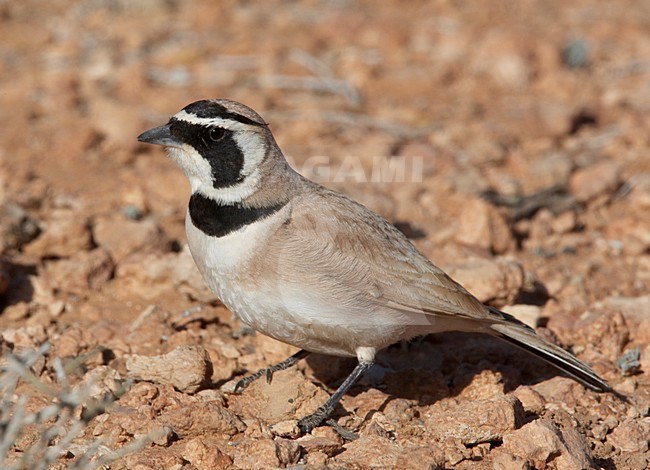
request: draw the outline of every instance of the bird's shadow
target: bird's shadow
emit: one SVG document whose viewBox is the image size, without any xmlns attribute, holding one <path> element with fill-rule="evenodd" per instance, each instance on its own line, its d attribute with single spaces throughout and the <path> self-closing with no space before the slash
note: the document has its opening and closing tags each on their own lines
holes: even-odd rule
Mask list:
<svg viewBox="0 0 650 470">
<path fill-rule="evenodd" d="M 482 371 L 489 370 L 499 374 L 503 389 L 507 393 L 522 385 L 533 385 L 562 373 L 537 357 L 488 335 L 469 333 L 449 332 L 424 337 L 406 344 L 395 344 L 380 352 L 373 367 L 366 378 L 357 383 L 348 393 L 354 396 L 372 387 L 379 388 L 390 397 L 383 405 L 396 398 L 412 400 L 423 406 L 430 405 L 440 400 L 460 395 Z M 306 360 L 315 379 L 335 390 L 355 366 L 356 358 L 335 358 L 312 353 Z"/>
</svg>

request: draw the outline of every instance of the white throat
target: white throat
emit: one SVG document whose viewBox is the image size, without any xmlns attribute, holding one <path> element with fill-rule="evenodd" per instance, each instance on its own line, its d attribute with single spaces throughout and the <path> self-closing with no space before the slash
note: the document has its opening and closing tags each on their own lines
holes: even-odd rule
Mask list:
<svg viewBox="0 0 650 470">
<path fill-rule="evenodd" d="M 242 180 L 234 185 L 221 188 L 215 188 L 212 176 L 212 169 L 208 161 L 203 158 L 192 146 L 184 144 L 180 147 L 167 147 L 167 151 L 170 157 L 179 166 L 190 182 L 192 193 L 198 192 L 203 195 L 220 203 L 229 204 L 240 202 L 258 191 L 261 179 L 260 166 L 266 155 L 266 144 L 263 136 L 256 132 L 245 130 L 235 132 L 234 138 L 244 157 L 244 163 L 241 172 Z"/>
</svg>

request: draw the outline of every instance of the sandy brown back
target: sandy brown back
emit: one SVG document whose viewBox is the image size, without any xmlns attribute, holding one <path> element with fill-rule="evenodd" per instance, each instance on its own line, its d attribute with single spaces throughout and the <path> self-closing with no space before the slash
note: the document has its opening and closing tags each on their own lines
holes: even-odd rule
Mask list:
<svg viewBox="0 0 650 470">
<path fill-rule="evenodd" d="M 276 272 L 279 282 L 304 286 L 317 286 L 322 300 L 344 307 L 374 309 L 389 305 L 397 312 L 416 312 L 491 322 L 504 320 L 500 315 L 489 310 L 467 291 L 419 253 L 403 234 L 382 218 L 361 205 L 342 195 L 305 180 L 304 189 L 291 200 L 291 218 L 282 226 L 258 260 L 260 270 Z"/>
</svg>

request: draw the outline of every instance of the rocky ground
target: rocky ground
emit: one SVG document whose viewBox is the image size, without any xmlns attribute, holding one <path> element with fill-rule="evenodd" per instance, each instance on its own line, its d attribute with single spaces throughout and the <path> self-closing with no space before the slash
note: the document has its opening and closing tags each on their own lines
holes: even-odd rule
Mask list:
<svg viewBox="0 0 650 470">
<path fill-rule="evenodd" d="M 0 1 L 0 350 L 3 354 L 3 466 L 82 468 L 108 462 L 109 468 L 410 468 L 515 469 L 646 468 L 649 464 L 650 322 L 650 4 L 642 1 L 417 2 L 271 1 L 262 3 L 157 0 L 29 1 Z M 352 369 L 354 361 L 313 356 L 236 396 L 226 392 L 230 380 L 284 358 L 296 350 L 259 335 L 250 334 L 204 287 L 185 246 L 183 222 L 189 185 L 160 149 L 137 144 L 135 137 L 193 100 L 222 96 L 242 101 L 261 112 L 296 169 L 354 197 L 398 225 L 424 253 L 484 301 L 511 312 L 588 363 L 630 401 L 592 392 L 531 357 L 489 338 L 459 334 L 433 336 L 383 351 L 369 376 L 344 397 L 334 416 L 339 425 L 360 435 L 346 442 L 329 426 L 301 438 L 292 437 L 290 421 L 314 410 Z M 404 174 L 375 173 L 388 157 Z"/>
</svg>

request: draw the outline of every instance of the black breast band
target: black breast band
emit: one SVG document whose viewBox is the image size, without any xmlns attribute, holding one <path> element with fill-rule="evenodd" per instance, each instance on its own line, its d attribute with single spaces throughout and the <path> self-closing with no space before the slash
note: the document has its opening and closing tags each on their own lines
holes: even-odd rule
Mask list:
<svg viewBox="0 0 650 470">
<path fill-rule="evenodd" d="M 200 194 L 196 193 L 191 196 L 189 203 L 189 215 L 194 226 L 209 236 L 222 237 L 243 227 L 268 217 L 276 212 L 286 205 L 286 202 L 267 207 L 255 208 L 249 208 L 245 207 L 240 203 L 224 204 L 208 198 Z"/>
</svg>

